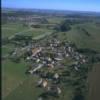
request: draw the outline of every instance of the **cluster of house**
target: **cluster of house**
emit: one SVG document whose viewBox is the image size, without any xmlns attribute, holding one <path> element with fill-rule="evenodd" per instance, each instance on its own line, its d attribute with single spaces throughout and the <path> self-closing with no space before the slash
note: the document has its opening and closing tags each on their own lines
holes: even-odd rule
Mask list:
<svg viewBox="0 0 100 100">
<path fill-rule="evenodd" d="M 71 58 L 75 61 L 72 65 L 75 70 L 78 71 L 80 69 L 81 65 L 87 63 L 88 60 L 86 56 L 81 54 L 77 52 L 76 48 L 71 47 L 73 46 L 67 45 L 65 47 L 65 53 L 66 51 L 65 55 L 66 53 L 66 57 L 70 57 Z"/>
<path fill-rule="evenodd" d="M 73 69 L 76 71 L 78 71 L 80 69 L 81 65 L 86 63 L 87 61 L 86 57 L 83 55 L 77 52 L 76 48 L 72 45 L 71 44 L 70 42 L 63 43 L 56 39 L 52 39 L 54 40 L 47 41 L 49 42 L 42 45 L 39 45 L 35 44 L 34 46 L 34 44 L 30 46 L 27 49 L 25 60 L 29 62 L 31 62 L 31 67 L 29 67 L 29 69 L 25 72 L 32 75 L 35 75 L 39 77 L 39 81 L 37 82 L 37 86 L 43 88 L 47 93 L 51 94 L 55 95 L 54 94 L 59 96 L 62 92 L 61 85 L 60 87 L 61 78 L 61 74 L 59 72 L 55 71 L 54 70 L 58 68 L 63 68 L 63 66 L 60 62 L 67 58 L 70 58 L 74 60 L 75 62 L 71 65 L 73 65 Z M 41 99 L 39 98 L 41 100 L 43 99 L 41 97 Z"/>
</svg>

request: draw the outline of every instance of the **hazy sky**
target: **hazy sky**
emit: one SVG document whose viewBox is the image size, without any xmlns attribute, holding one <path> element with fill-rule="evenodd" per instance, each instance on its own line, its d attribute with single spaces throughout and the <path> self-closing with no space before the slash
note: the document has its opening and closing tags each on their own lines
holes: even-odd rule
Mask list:
<svg viewBox="0 0 100 100">
<path fill-rule="evenodd" d="M 18 8 L 33 8 L 48 9 L 54 9 L 69 10 L 73 10 L 88 11 L 96 11 L 100 12 L 100 0 L 2 0 L 2 7 Z"/>
</svg>

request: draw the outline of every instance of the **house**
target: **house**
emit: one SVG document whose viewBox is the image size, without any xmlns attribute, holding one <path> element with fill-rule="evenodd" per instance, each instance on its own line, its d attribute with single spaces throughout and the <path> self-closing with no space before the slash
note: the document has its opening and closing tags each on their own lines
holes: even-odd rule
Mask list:
<svg viewBox="0 0 100 100">
<path fill-rule="evenodd" d="M 57 93 L 60 94 L 63 92 L 61 90 L 58 86 L 57 88 Z"/>
<path fill-rule="evenodd" d="M 70 46 L 68 48 L 69 53 L 70 51 L 71 53 L 71 49 L 72 50 Z"/>
<path fill-rule="evenodd" d="M 41 52 L 42 48 L 33 48 L 32 51 L 32 56 L 34 56 L 38 53 Z"/>
<path fill-rule="evenodd" d="M 61 61 L 63 59 L 59 58 L 55 58 L 56 61 Z"/>
<path fill-rule="evenodd" d="M 81 60 L 83 61 L 81 62 L 86 63 L 86 60 L 84 59 Z"/>
<path fill-rule="evenodd" d="M 38 100 L 43 100 L 43 98 L 41 97 L 39 97 Z"/>
<path fill-rule="evenodd" d="M 26 58 L 27 61 L 32 59 L 29 57 Z"/>
<path fill-rule="evenodd" d="M 44 88 L 46 88 L 48 84 L 47 80 L 44 80 L 42 84 Z"/>
<path fill-rule="evenodd" d="M 61 89 L 58 87 L 54 85 L 47 87 L 47 90 L 49 93 L 57 96 L 62 93 Z"/>
<path fill-rule="evenodd" d="M 75 70 L 78 71 L 79 70 L 77 66 L 74 66 Z"/>
<path fill-rule="evenodd" d="M 54 76 L 55 79 L 58 79 L 59 77 L 58 73 L 55 73 Z"/>
<path fill-rule="evenodd" d="M 70 56 L 69 53 L 64 54 L 67 56 L 65 57 L 69 57 Z"/>
<path fill-rule="evenodd" d="M 42 77 L 38 82 L 37 85 L 40 86 L 42 85 L 43 81 Z"/>
<path fill-rule="evenodd" d="M 50 68 L 54 68 L 54 65 L 52 64 L 48 64 L 49 69 Z"/>
<path fill-rule="evenodd" d="M 39 57 L 36 61 L 38 64 L 40 61 Z"/>
<path fill-rule="evenodd" d="M 34 69 L 29 71 L 31 74 L 32 74 L 38 70 L 43 67 L 43 64 L 39 64 L 39 66 Z"/>
</svg>

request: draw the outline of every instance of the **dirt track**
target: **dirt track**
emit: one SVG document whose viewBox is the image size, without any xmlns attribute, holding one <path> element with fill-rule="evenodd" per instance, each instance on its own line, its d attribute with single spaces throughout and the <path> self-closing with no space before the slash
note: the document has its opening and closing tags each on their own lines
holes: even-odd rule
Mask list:
<svg viewBox="0 0 100 100">
<path fill-rule="evenodd" d="M 93 68 L 92 72 L 89 73 L 89 95 L 88 100 L 100 100 L 100 63 L 96 64 L 95 64 Z"/>
</svg>

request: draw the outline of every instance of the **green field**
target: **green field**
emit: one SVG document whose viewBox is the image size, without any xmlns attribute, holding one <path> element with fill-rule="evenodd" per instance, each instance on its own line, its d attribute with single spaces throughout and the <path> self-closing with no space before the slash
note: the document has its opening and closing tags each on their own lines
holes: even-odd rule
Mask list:
<svg viewBox="0 0 100 100">
<path fill-rule="evenodd" d="M 90 48 L 96 50 L 100 52 L 100 35 L 99 31 L 100 33 L 100 28 L 99 27 L 95 27 L 97 26 L 93 23 L 84 23 L 86 24 L 81 24 L 72 26 L 72 29 L 70 31 L 61 33 L 57 33 L 60 35 L 57 37 L 64 39 L 66 39 L 73 42 L 74 43 L 80 48 Z M 83 32 L 77 28 L 78 26 L 82 27 L 88 31 L 90 35 L 91 36 L 87 36 L 86 34 L 83 33 L 85 32 Z"/>
</svg>

